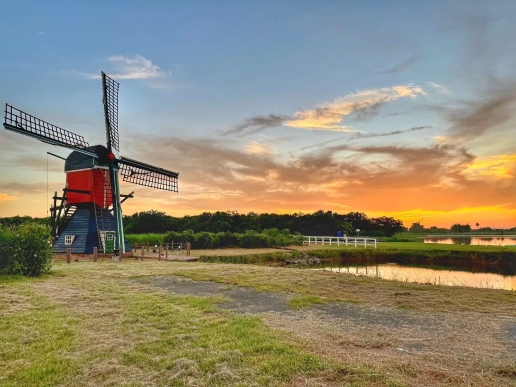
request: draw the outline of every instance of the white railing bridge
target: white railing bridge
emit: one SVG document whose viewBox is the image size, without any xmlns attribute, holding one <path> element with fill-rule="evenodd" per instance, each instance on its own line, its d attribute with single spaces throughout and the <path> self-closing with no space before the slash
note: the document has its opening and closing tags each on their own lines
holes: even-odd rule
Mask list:
<svg viewBox="0 0 516 387">
<path fill-rule="evenodd" d="M 363 237 L 352 237 L 344 236 L 346 237 L 323 236 L 304 236 L 303 244 L 319 244 L 326 245 L 324 244 L 333 245 L 331 244 L 340 246 L 341 244 L 346 246 L 353 245 L 355 247 L 362 246 L 366 248 L 374 245 L 375 250 L 377 247 L 377 238 Z"/>
</svg>

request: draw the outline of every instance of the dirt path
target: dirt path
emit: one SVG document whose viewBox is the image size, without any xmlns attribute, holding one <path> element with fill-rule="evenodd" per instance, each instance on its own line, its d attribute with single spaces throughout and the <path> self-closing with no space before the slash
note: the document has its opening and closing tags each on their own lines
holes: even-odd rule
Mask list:
<svg viewBox="0 0 516 387">
<path fill-rule="evenodd" d="M 150 285 L 178 294 L 189 294 L 199 296 L 223 296 L 229 300 L 220 307 L 237 313 L 258 314 L 271 326 L 284 332 L 294 340 L 302 342 L 311 351 L 332 360 L 350 364 L 358 362 L 381 368 L 393 377 L 415 386 L 516 386 L 516 318 L 467 312 L 447 313 L 412 311 L 389 307 L 369 306 L 338 302 L 298 310 L 290 309 L 286 302 L 295 295 L 284 293 L 260 292 L 250 288 L 205 281 L 193 281 L 183 277 L 165 276 L 152 278 Z M 302 384 L 316 386 L 318 382 L 304 380 Z"/>
</svg>

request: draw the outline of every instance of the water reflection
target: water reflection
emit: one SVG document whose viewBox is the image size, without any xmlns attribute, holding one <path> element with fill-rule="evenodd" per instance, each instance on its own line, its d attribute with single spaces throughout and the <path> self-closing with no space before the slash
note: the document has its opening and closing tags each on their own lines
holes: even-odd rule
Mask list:
<svg viewBox="0 0 516 387">
<path fill-rule="evenodd" d="M 463 271 L 442 270 L 438 270 L 427 268 L 404 266 L 392 263 L 384 264 L 358 266 L 349 266 L 329 267 L 315 270 L 326 270 L 334 272 L 375 277 L 390 280 L 448 286 L 463 286 L 481 288 L 503 289 L 508 290 L 516 290 L 516 275 L 506 276 L 498 274 L 488 273 L 475 273 Z"/>
<path fill-rule="evenodd" d="M 452 236 L 448 237 L 428 237 L 424 239 L 425 243 L 453 244 L 476 245 L 505 246 L 516 245 L 516 236 L 484 236 L 480 237 L 474 236 Z"/>
</svg>

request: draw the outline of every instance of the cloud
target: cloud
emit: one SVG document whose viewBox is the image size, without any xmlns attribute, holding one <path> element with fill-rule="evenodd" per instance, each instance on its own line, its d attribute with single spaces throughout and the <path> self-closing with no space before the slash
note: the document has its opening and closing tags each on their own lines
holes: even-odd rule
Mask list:
<svg viewBox="0 0 516 387">
<path fill-rule="evenodd" d="M 313 129 L 337 131 L 351 131 L 348 127 L 339 125 L 343 119 L 353 113 L 363 113 L 367 114 L 368 109 L 373 112 L 381 105 L 403 98 L 415 98 L 419 95 L 426 95 L 421 86 L 411 85 L 402 85 L 389 88 L 383 88 L 359 91 L 337 99 L 333 102 L 322 105 L 314 109 L 297 112 L 290 121 L 285 122 L 286 126 L 303 129 Z"/>
<path fill-rule="evenodd" d="M 208 203 L 220 209 L 222 203 L 230 208 L 270 211 L 280 208 L 306 209 L 325 203 L 341 202 L 354 208 L 382 210 L 416 208 L 429 201 L 428 206 L 437 208 L 470 205 L 501 204 L 512 197 L 509 188 L 493 184 L 483 190 L 481 197 L 471 194 L 486 184 L 482 177 L 465 176 L 460 172 L 476 161 L 476 157 L 463 147 L 445 144 L 425 147 L 377 146 L 355 146 L 347 144 L 325 147 L 315 154 L 301 155 L 285 160 L 279 155 L 268 154 L 265 158 L 261 152 L 250 153 L 229 148 L 213 140 L 186 140 L 179 138 L 163 138 L 159 139 L 138 139 L 139 151 L 152 164 L 180 171 L 180 196 L 169 199 L 175 207 L 207 209 Z M 199 198 L 190 198 L 191 187 L 218 194 L 207 194 L 198 204 Z M 509 186 L 516 188 L 515 181 L 506 181 Z M 137 158 L 144 158 L 139 155 L 133 155 Z M 382 200 L 389 196 L 389 201 Z M 342 152 L 347 155 L 343 159 Z"/>
<path fill-rule="evenodd" d="M 432 128 L 432 126 L 420 126 L 416 127 L 413 127 L 407 130 L 398 130 L 389 132 L 381 133 L 374 133 L 358 132 L 349 139 L 352 140 L 364 138 L 383 137 L 401 134 L 410 132 L 417 131 L 429 128 Z"/>
<path fill-rule="evenodd" d="M 3 193 L 0 193 L 0 202 L 10 201 L 15 200 L 13 197 Z"/>
<path fill-rule="evenodd" d="M 132 57 L 128 57 L 120 55 L 108 57 L 106 61 L 110 69 L 106 73 L 112 78 L 119 80 L 137 79 L 141 79 L 149 81 L 148 85 L 155 88 L 169 89 L 173 87 L 168 81 L 171 75 L 161 69 L 150 60 L 139 54 Z M 96 74 L 89 73 L 72 70 L 66 70 L 61 72 L 64 74 L 92 80 L 101 79 L 100 71 Z"/>
<path fill-rule="evenodd" d="M 464 104 L 458 108 L 453 109 L 447 108 L 443 108 L 444 114 L 451 124 L 448 133 L 458 141 L 469 140 L 480 136 L 487 132 L 495 129 L 513 118 L 516 105 L 516 85 L 512 82 L 505 82 L 493 81 L 489 90 L 481 94 L 481 98 Z"/>
<path fill-rule="evenodd" d="M 111 77 L 118 79 L 150 79 L 166 77 L 167 73 L 163 71 L 157 66 L 153 64 L 150 60 L 140 55 L 131 58 L 120 55 L 118 56 L 112 56 L 107 59 L 113 66 L 117 73 L 110 74 Z"/>
<path fill-rule="evenodd" d="M 253 134 L 271 127 L 275 127 L 280 126 L 287 120 L 291 119 L 291 117 L 282 115 L 269 114 L 268 116 L 257 116 L 249 118 L 244 120 L 244 122 L 227 131 L 226 131 L 221 134 L 225 136 L 227 135 L 244 134 L 246 135 Z"/>
<path fill-rule="evenodd" d="M 403 98 L 414 98 L 426 94 L 420 86 L 410 84 L 376 89 L 359 91 L 337 99 L 332 102 L 323 104 L 313 109 L 299 111 L 292 115 L 283 115 L 271 114 L 264 116 L 255 116 L 247 119 L 233 128 L 222 133 L 222 135 L 239 135 L 243 136 L 256 133 L 272 127 L 285 126 L 298 129 L 313 130 L 322 130 L 340 132 L 357 132 L 357 130 L 344 125 L 340 124 L 346 117 L 355 114 L 355 120 L 364 120 L 376 116 L 381 105 Z"/>
<path fill-rule="evenodd" d="M 427 82 L 427 84 L 434 88 L 438 91 L 444 94 L 449 95 L 451 94 L 449 90 L 446 86 L 433 82 Z"/>
<path fill-rule="evenodd" d="M 512 179 L 516 178 L 516 154 L 511 154 L 509 155 L 501 155 L 493 156 L 476 160 L 465 168 L 461 173 L 472 178 L 485 177 L 492 177 L 498 179 Z"/>
<path fill-rule="evenodd" d="M 396 65 L 386 70 L 376 72 L 379 74 L 392 74 L 397 73 L 402 71 L 414 63 L 422 57 L 419 53 L 414 53 L 408 58 Z"/>
<path fill-rule="evenodd" d="M 253 141 L 246 146 L 245 151 L 249 154 L 260 154 L 262 155 L 271 153 L 269 148 L 255 141 Z"/>
</svg>

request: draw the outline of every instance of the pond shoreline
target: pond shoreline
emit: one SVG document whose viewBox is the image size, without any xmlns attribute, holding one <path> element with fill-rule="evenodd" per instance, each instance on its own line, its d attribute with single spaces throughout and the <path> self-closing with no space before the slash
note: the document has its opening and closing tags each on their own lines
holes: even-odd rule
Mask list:
<svg viewBox="0 0 516 387">
<path fill-rule="evenodd" d="M 281 264 L 287 261 L 297 260 L 305 258 L 317 258 L 326 263 L 341 261 L 346 261 L 360 263 L 393 263 L 414 265 L 416 264 L 464 267 L 470 268 L 474 271 L 484 271 L 481 269 L 495 268 L 494 272 L 516 272 L 516 251 L 475 251 L 445 250 L 379 249 L 344 249 L 330 248 L 306 251 L 284 249 L 274 252 L 234 255 L 210 255 L 206 254 L 200 255 L 199 260 L 205 262 L 260 264 Z"/>
</svg>

